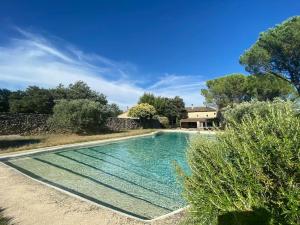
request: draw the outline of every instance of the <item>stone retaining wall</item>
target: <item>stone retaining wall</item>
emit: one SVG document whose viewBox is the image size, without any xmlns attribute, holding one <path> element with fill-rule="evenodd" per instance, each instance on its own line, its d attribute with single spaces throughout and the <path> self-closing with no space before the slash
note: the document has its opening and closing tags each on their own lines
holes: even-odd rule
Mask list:
<svg viewBox="0 0 300 225">
<path fill-rule="evenodd" d="M 138 120 L 140 119 L 124 118 L 120 118 L 110 117 L 112 118 L 108 118 L 106 125 L 106 126 L 109 130 L 116 131 L 133 129 L 148 128 L 161 128 L 161 125 L 159 121 L 154 119 L 143 121 Z"/>
<path fill-rule="evenodd" d="M 137 119 L 123 118 L 119 118 L 111 117 L 107 119 L 106 126 L 109 130 L 115 131 L 124 130 L 133 129 L 137 129 L 142 128 L 142 127 L 139 120 Z"/>
<path fill-rule="evenodd" d="M 1 113 L 0 116 L 0 135 L 22 134 L 28 134 L 26 135 L 44 133 L 48 132 L 48 127 L 46 122 L 49 116 L 50 115 L 44 114 L 33 114 L 13 113 Z"/>
<path fill-rule="evenodd" d="M 38 134 L 48 133 L 51 132 L 49 127 L 47 125 L 47 120 L 50 115 L 44 114 L 34 114 L 12 113 L 0 113 L 0 135 L 8 135 L 19 134 L 23 135 Z M 123 118 L 118 118 L 112 117 L 107 120 L 106 124 L 106 128 L 112 131 L 117 131 L 134 129 L 147 128 L 161 128 L 159 121 L 154 119 L 141 122 L 139 119 Z"/>
</svg>

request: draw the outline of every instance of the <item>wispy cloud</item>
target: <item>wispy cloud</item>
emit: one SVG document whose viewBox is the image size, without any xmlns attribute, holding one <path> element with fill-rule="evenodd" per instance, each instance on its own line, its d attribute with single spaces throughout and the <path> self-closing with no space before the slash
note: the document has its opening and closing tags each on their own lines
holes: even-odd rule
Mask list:
<svg viewBox="0 0 300 225">
<path fill-rule="evenodd" d="M 185 101 L 186 105 L 192 105 L 190 104 L 198 105 L 202 104 L 204 100 L 202 96 L 200 94 L 200 89 L 204 87 L 205 85 L 205 81 L 204 81 L 202 76 L 196 75 L 182 75 L 170 74 L 166 74 L 163 76 L 156 82 L 147 89 L 149 92 L 153 92 L 158 94 L 159 95 L 172 97 L 173 96 L 182 96 Z"/>
<path fill-rule="evenodd" d="M 200 104 L 203 100 L 199 92 L 204 83 L 201 76 L 182 75 L 166 74 L 156 81 L 148 87 L 141 87 L 139 82 L 135 80 L 138 69 L 134 64 L 117 62 L 99 55 L 85 53 L 79 49 L 67 43 L 59 44 L 52 41 L 44 37 L 24 30 L 19 28 L 15 28 L 22 37 L 12 39 L 4 46 L 0 46 L 0 88 L 12 88 L 10 89 L 24 88 L 30 85 L 38 85 L 44 87 L 54 87 L 61 83 L 66 85 L 79 80 L 83 80 L 94 89 L 105 94 L 111 102 L 115 102 L 124 108 L 132 105 L 136 103 L 139 96 L 146 92 L 152 92 L 157 95 L 162 95 L 171 97 L 177 95 L 183 97 L 187 104 Z"/>
</svg>

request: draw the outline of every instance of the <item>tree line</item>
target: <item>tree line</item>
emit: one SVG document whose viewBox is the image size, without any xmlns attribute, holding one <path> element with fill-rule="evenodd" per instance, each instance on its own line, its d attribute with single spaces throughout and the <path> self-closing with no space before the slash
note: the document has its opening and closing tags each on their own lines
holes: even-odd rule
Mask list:
<svg viewBox="0 0 300 225">
<path fill-rule="evenodd" d="M 0 112 L 23 113 L 49 114 L 49 118 L 47 122 L 50 131 L 55 132 L 68 132 L 85 134 L 88 133 L 96 133 L 105 130 L 105 123 L 108 117 L 116 117 L 122 112 L 116 104 L 108 104 L 108 102 L 105 95 L 92 90 L 87 84 L 81 81 L 65 86 L 61 84 L 55 88 L 49 89 L 42 88 L 35 86 L 30 86 L 25 90 L 12 91 L 5 89 L 0 89 Z"/>
<path fill-rule="evenodd" d="M 122 112 L 116 104 L 109 104 L 105 95 L 97 92 L 91 89 L 87 84 L 82 81 L 78 81 L 73 84 L 69 84 L 67 87 L 61 84 L 55 88 L 49 89 L 41 88 L 37 86 L 29 86 L 26 90 L 22 90 L 12 91 L 5 89 L 0 89 L 0 112 L 23 113 L 29 113 L 52 114 L 53 112 L 54 106 L 58 103 L 64 100 L 68 101 L 75 100 L 79 100 L 84 99 L 96 102 L 107 107 L 111 112 L 111 116 L 117 116 Z"/>
<path fill-rule="evenodd" d="M 288 99 L 296 97 L 297 93 L 293 86 L 289 83 L 271 74 L 267 74 L 263 76 L 255 75 L 251 75 L 247 76 L 242 74 L 231 74 L 219 78 L 207 81 L 206 84 L 207 88 L 202 89 L 201 93 L 205 98 L 207 104 L 213 104 L 219 109 L 229 106 L 247 101 L 255 100 L 262 101 L 273 101 L 275 98 Z"/>
</svg>

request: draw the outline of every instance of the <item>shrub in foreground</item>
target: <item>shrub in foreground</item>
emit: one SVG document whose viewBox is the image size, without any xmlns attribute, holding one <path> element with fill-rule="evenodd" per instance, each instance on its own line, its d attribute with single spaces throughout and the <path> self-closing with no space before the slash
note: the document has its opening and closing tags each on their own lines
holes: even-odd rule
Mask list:
<svg viewBox="0 0 300 225">
<path fill-rule="evenodd" d="M 62 100 L 56 104 L 53 110 L 53 115 L 48 121 L 49 124 L 53 129 L 63 131 L 78 133 L 89 133 L 96 132 L 104 128 L 104 125 L 110 113 L 110 111 L 107 106 L 97 102 L 85 99 L 79 100 L 72 100 L 68 101 L 66 100 Z"/>
<path fill-rule="evenodd" d="M 300 152 L 300 120 L 297 116 L 291 102 L 277 102 L 251 103 L 252 105 L 241 105 L 230 110 L 232 116 L 226 115 L 230 120 L 224 133 L 217 134 L 215 139 L 210 139 L 199 136 L 193 140 L 188 151 L 188 161 L 193 175 L 185 177 L 185 194 L 191 206 L 190 211 L 191 220 L 188 224 L 223 225 L 270 224 L 293 225 L 300 224 L 299 202 L 300 198 L 300 166 L 299 162 Z M 240 112 L 249 106 L 252 110 L 250 114 Z"/>
<path fill-rule="evenodd" d="M 11 218 L 4 216 L 3 211 L 4 213 L 4 209 L 2 208 L 0 208 L 0 225 L 12 225 L 12 218 Z"/>
</svg>

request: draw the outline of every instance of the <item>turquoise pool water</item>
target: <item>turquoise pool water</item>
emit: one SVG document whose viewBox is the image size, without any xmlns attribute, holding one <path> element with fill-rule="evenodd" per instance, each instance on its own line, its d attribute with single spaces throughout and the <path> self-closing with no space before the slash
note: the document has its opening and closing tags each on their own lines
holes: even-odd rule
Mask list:
<svg viewBox="0 0 300 225">
<path fill-rule="evenodd" d="M 181 185 L 178 181 L 174 166 L 175 161 L 187 172 L 189 171 L 186 161 L 185 154 L 186 147 L 191 134 L 185 133 L 173 133 L 159 133 L 155 135 L 131 139 L 89 147 L 83 147 L 42 153 L 5 160 L 5 163 L 34 178 L 78 195 L 89 200 L 121 212 L 143 219 L 152 219 L 171 212 L 187 205 L 181 195 L 182 189 Z"/>
</svg>

